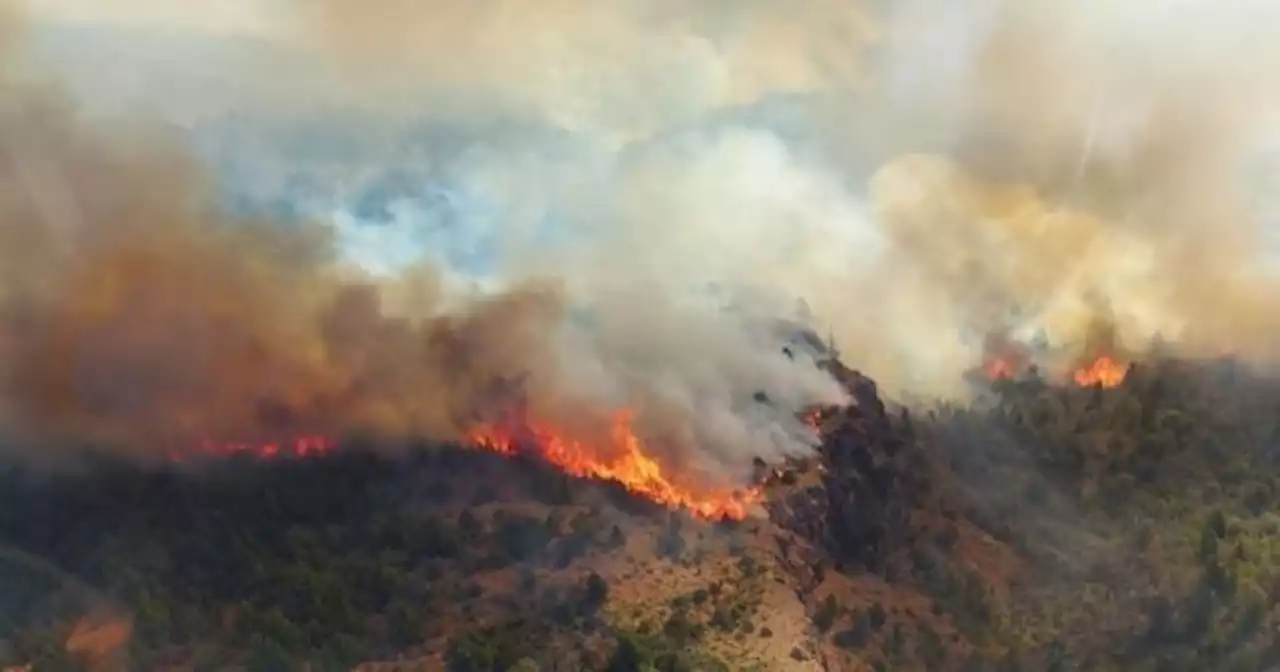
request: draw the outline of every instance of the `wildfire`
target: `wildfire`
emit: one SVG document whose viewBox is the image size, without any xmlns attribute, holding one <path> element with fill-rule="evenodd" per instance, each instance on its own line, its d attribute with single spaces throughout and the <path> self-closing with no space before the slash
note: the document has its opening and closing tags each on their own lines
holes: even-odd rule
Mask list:
<svg viewBox="0 0 1280 672">
<path fill-rule="evenodd" d="M 683 508 L 702 518 L 713 520 L 746 518 L 749 508 L 763 500 L 763 490 L 758 487 L 735 490 L 720 488 L 702 488 L 685 484 L 664 471 L 662 465 L 651 457 L 643 441 L 633 433 L 630 414 L 620 413 L 614 417 L 609 445 L 598 447 L 567 437 L 549 425 L 535 422 L 520 423 L 519 430 L 481 424 L 468 434 L 471 442 L 477 447 L 507 455 L 514 455 L 523 450 L 532 452 L 571 476 L 613 481 L 630 491 L 671 509 Z M 171 453 L 173 463 L 201 457 L 221 458 L 243 456 L 264 460 L 283 458 L 312 458 L 324 456 L 335 449 L 336 443 L 324 436 L 304 436 L 285 442 L 220 442 L 206 440 L 187 450 Z"/>
<path fill-rule="evenodd" d="M 981 375 L 990 381 L 1019 378 L 1027 372 L 1032 362 L 1032 352 L 1029 346 L 1014 339 L 1009 334 L 994 330 L 984 338 L 982 363 L 980 371 Z"/>
<path fill-rule="evenodd" d="M 1014 365 L 1009 361 L 1002 359 L 992 359 L 984 364 L 984 373 L 989 380 L 996 380 L 1012 378 L 1014 375 Z"/>
<path fill-rule="evenodd" d="M 801 414 L 801 421 L 810 428 L 820 433 L 825 419 L 826 409 L 818 407 Z"/>
<path fill-rule="evenodd" d="M 1073 378 L 1078 385 L 1085 387 L 1100 386 L 1104 388 L 1111 388 L 1119 386 L 1124 380 L 1127 374 L 1128 366 L 1111 357 L 1103 355 L 1097 358 L 1086 366 L 1076 369 L 1073 373 Z"/>
<path fill-rule="evenodd" d="M 323 436 L 301 436 L 285 442 L 218 442 L 210 440 L 202 441 L 192 449 L 170 455 L 173 461 L 180 462 L 191 456 L 225 457 L 244 455 L 261 459 L 269 459 L 285 457 L 305 458 L 318 457 L 331 452 L 335 447 L 335 442 Z"/>
<path fill-rule="evenodd" d="M 612 424 L 610 444 L 603 450 L 565 436 L 548 425 L 528 421 L 519 433 L 496 426 L 479 426 L 470 433 L 470 438 L 477 446 L 507 455 L 514 455 L 526 445 L 542 458 L 572 476 L 613 481 L 630 491 L 671 509 L 683 508 L 703 518 L 715 520 L 726 518 L 737 520 L 745 518 L 750 507 L 763 499 L 763 493 L 757 486 L 743 490 L 707 489 L 686 486 L 664 473 L 661 465 L 649 455 L 643 441 L 633 433 L 630 414 L 623 412 L 616 415 Z"/>
<path fill-rule="evenodd" d="M 746 518 L 750 508 L 764 500 L 764 491 L 759 485 L 741 489 L 698 487 L 666 472 L 633 429 L 631 413 L 619 412 L 614 417 L 607 445 L 595 445 L 572 438 L 548 424 L 532 420 L 510 424 L 480 424 L 467 434 L 474 447 L 510 456 L 523 452 L 532 453 L 571 476 L 613 481 L 629 491 L 671 509 L 684 509 L 702 518 L 713 520 Z M 177 463 L 193 457 L 229 457 L 242 455 L 260 459 L 321 457 L 333 451 L 337 443 L 323 436 L 310 435 L 279 442 L 220 442 L 206 440 L 187 450 L 172 454 L 171 459 Z M 1112 357 L 1103 355 L 1072 371 L 1071 377 L 1079 386 L 1113 388 L 1122 384 L 1128 372 L 1127 365 Z M 1007 359 L 992 358 L 981 369 L 992 380 L 1015 377 L 1016 363 Z M 825 410 L 817 407 L 799 415 L 799 419 L 813 429 L 821 431 Z"/>
</svg>

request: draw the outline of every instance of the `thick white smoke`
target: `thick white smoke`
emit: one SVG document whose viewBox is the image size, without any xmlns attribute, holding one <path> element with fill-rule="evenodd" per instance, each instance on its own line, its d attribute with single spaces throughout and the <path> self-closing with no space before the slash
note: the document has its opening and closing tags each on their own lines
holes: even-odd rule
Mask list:
<svg viewBox="0 0 1280 672">
<path fill-rule="evenodd" d="M 759 336 L 763 318 L 789 317 L 803 300 L 818 331 L 832 330 L 845 358 L 896 393 L 963 394 L 962 373 L 978 361 L 985 333 L 1009 328 L 1079 345 L 1105 305 L 1125 347 L 1139 350 L 1156 331 L 1196 354 L 1230 349 L 1259 361 L 1274 361 L 1274 287 L 1263 229 L 1266 181 L 1246 179 L 1271 131 L 1268 79 L 1280 62 L 1262 27 L 1279 11 L 1259 2 L 1030 2 L 913 0 L 889 4 L 808 0 L 790 3 L 655 2 L 558 0 L 548 3 L 379 0 L 281 4 L 245 2 L 241 42 L 201 35 L 192 10 L 133 25 L 168 25 L 170 43 L 215 45 L 195 56 L 101 86 L 86 67 L 109 56 L 51 33 L 44 49 L 69 75 L 86 109 L 149 114 L 189 125 L 233 193 L 255 207 L 282 200 L 305 215 L 335 218 L 347 250 L 384 274 L 423 260 L 501 288 L 553 277 L 569 310 L 550 335 L 544 405 L 553 409 L 641 405 L 653 431 L 706 467 L 740 473 L 754 455 L 778 456 L 807 449 L 789 414 L 806 404 L 840 397 L 826 376 L 779 355 L 776 341 Z M 382 307 L 399 315 L 425 312 L 402 290 Z M 42 15 L 64 23 L 86 11 L 64 1 Z M 126 2 L 117 15 L 159 16 L 155 8 Z M 750 402 L 763 388 L 774 406 Z"/>
</svg>

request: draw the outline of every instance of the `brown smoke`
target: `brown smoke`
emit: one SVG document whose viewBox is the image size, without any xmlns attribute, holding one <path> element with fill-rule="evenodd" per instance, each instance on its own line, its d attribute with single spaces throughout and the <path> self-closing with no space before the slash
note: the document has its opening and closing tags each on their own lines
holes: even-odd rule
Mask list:
<svg viewBox="0 0 1280 672">
<path fill-rule="evenodd" d="M 466 0 L 321 0 L 301 6 L 287 36 L 322 55 L 318 62 L 339 65 L 349 81 L 361 81 L 363 92 L 385 101 L 405 99 L 405 89 L 426 90 L 433 97 L 427 107 L 459 105 L 483 116 L 509 110 L 545 115 L 559 125 L 636 140 L 678 123 L 694 121 L 712 108 L 752 103 L 779 92 L 802 93 L 856 87 L 864 78 L 864 65 L 858 55 L 875 37 L 874 26 L 861 3 L 838 0 L 809 0 L 799 3 L 693 1 L 573 0 L 470 2 Z"/>
<path fill-rule="evenodd" d="M 1256 362 L 1275 363 L 1276 279 L 1265 230 L 1266 217 L 1243 177 L 1270 139 L 1271 74 L 1280 70 L 1280 52 L 1265 31 L 1271 8 L 1184 0 L 1172 14 L 1154 0 L 1066 3 L 905 0 L 877 13 L 861 3 L 814 0 L 798 3 L 490 2 L 327 1 L 299 6 L 287 35 L 302 54 L 336 56 L 357 75 L 336 87 L 378 98 L 398 90 L 416 114 L 511 114 L 562 153 L 508 147 L 480 136 L 464 160 L 430 156 L 501 213 L 503 277 L 552 276 L 563 283 L 552 295 L 588 309 L 590 326 L 530 313 L 555 333 L 525 349 L 493 346 L 492 361 L 549 372 L 532 377 L 550 406 L 650 404 L 656 424 L 736 459 L 741 438 L 771 444 L 737 400 L 767 386 L 790 405 L 835 394 L 824 381 L 787 368 L 695 290 L 714 286 L 747 312 L 775 314 L 803 296 L 819 325 L 831 327 L 844 357 L 896 393 L 963 394 L 963 373 L 982 360 L 983 335 L 1044 332 L 1053 344 L 1091 349 L 1090 330 L 1105 322 L 1118 350 L 1140 353 L 1155 334 L 1187 354 L 1238 353 Z M 285 408 L 342 408 L 400 429 L 435 415 L 387 401 L 356 404 L 341 390 L 365 365 L 395 370 L 373 377 L 398 390 L 431 385 L 400 357 L 351 354 L 351 344 L 378 340 L 320 326 L 331 311 L 380 314 L 346 294 L 322 243 L 253 240 L 232 274 L 280 273 L 253 295 L 275 321 L 259 340 L 307 345 L 266 349 L 262 361 L 279 362 Z M 5 232 L 27 248 L 55 233 L 78 250 L 100 203 L 129 200 L 98 186 L 129 180 L 130 169 L 75 181 L 76 199 L 51 197 L 58 189 L 20 187 L 26 211 L 40 211 L 41 231 Z M 378 285 L 394 324 L 377 333 L 419 333 L 455 303 L 405 297 L 447 292 L 398 282 Z M 43 293 L 61 285 L 32 281 L 69 265 L 24 252 L 11 262 L 28 268 L 8 273 Z M 543 251 L 529 234 L 545 218 L 563 220 L 582 243 Z M 191 228 L 202 240 L 299 236 L 207 221 Z M 198 185 L 181 198 L 147 189 L 147 208 L 181 200 L 187 213 L 213 209 Z M 61 179 L 34 159 L 22 163 L 23 184 L 50 185 Z M 54 130 L 56 161 L 88 151 Z M 135 147 L 112 133 L 91 133 L 87 147 Z M 198 174 L 169 150 L 158 173 Z M 759 120 L 786 98 L 780 125 Z M 300 277 L 291 273 L 293 255 L 311 258 Z M 746 105 L 757 117 L 734 116 Z"/>
<path fill-rule="evenodd" d="M 503 291 L 455 291 L 429 268 L 416 268 L 399 277 L 372 279 L 336 259 L 328 226 L 237 219 L 221 213 L 208 177 L 177 138 L 146 124 L 105 123 L 82 116 L 67 97 L 15 58 L 1 60 L 0 145 L 0 427 L 7 447 L 50 458 L 89 445 L 145 457 L 163 456 L 203 440 L 255 441 L 324 433 L 368 432 L 394 438 L 457 439 L 519 395 L 538 419 L 574 430 L 600 427 L 612 412 L 624 408 L 635 413 L 637 432 L 664 439 L 659 447 L 669 459 L 735 478 L 750 471 L 751 459 L 805 451 L 811 440 L 794 412 L 812 401 L 842 399 L 837 383 L 813 367 L 786 359 L 777 340 L 756 340 L 742 323 L 683 311 L 635 281 L 624 295 L 598 291 L 588 302 L 596 327 L 567 320 L 565 282 L 524 275 L 509 279 Z M 769 390 L 773 406 L 752 403 L 754 392 Z"/>
<path fill-rule="evenodd" d="M 1274 335 L 1280 327 L 1280 287 L 1268 230 L 1276 211 L 1261 209 L 1275 188 L 1258 180 L 1267 145 L 1274 144 L 1274 91 L 1266 83 L 1280 68 L 1280 51 L 1262 29 L 1276 11 L 1262 3 L 1159 2 L 939 2 L 922 0 L 900 3 L 886 18 L 887 39 L 873 86 L 861 103 L 886 111 L 857 118 L 872 125 L 844 150 L 851 157 L 873 150 L 886 158 L 869 182 L 869 206 L 888 249 L 877 261 L 851 274 L 852 294 L 812 301 L 821 317 L 839 313 L 838 303 L 856 303 L 862 315 L 833 320 L 849 354 L 895 391 L 958 393 L 956 373 L 973 364 L 981 340 L 958 348 L 956 333 L 1001 333 L 1013 327 L 1043 331 L 1056 343 L 1082 350 L 1099 320 L 1111 323 L 1118 347 L 1141 353 L 1158 333 L 1183 354 L 1198 356 L 1233 352 L 1267 367 L 1280 361 Z"/>
<path fill-rule="evenodd" d="M 855 208 L 810 157 L 755 130 L 709 134 L 676 158 L 625 173 L 599 190 L 622 201 L 606 258 L 616 268 L 619 250 L 661 246 L 662 264 L 686 257 L 701 267 L 671 271 L 682 278 L 702 270 L 709 255 L 731 260 L 719 281 L 767 283 L 807 298 L 821 322 L 832 324 L 848 358 L 896 392 L 963 393 L 961 373 L 981 358 L 981 338 L 961 345 L 958 333 L 1000 333 L 1014 325 L 1043 330 L 1057 343 L 1084 349 L 1091 324 L 1113 322 L 1118 347 L 1140 352 L 1157 333 L 1191 356 L 1233 351 L 1261 364 L 1280 359 L 1272 334 L 1280 327 L 1276 282 L 1262 221 L 1243 177 L 1267 135 L 1274 94 L 1266 83 L 1280 68 L 1280 51 L 1262 28 L 1275 12 L 1262 5 L 1181 0 L 1174 9 L 1153 0 L 1066 3 L 911 0 L 878 12 L 863 3 L 801 2 L 774 11 L 763 3 L 584 3 L 564 0 L 547 5 L 331 0 L 311 6 L 310 37 L 354 66 L 403 62 L 414 72 L 410 80 L 499 99 L 509 95 L 567 128 L 614 131 L 642 140 L 627 149 L 636 155 L 657 154 L 642 139 L 731 106 L 798 91 L 824 97 L 807 130 L 824 139 L 854 138 L 833 152 L 839 165 L 879 165 L 866 184 L 865 222 L 886 246 L 873 256 L 834 236 Z M 687 86 L 699 106 L 680 108 L 656 93 Z M 776 208 L 756 195 L 789 180 L 788 201 Z M 677 75 L 709 64 L 718 75 L 690 84 Z M 762 210 L 776 217 L 755 229 L 745 223 Z M 794 249 L 779 260 L 757 250 Z"/>
<path fill-rule="evenodd" d="M 10 441 L 49 450 L 70 441 L 98 442 L 155 455 L 200 440 L 358 429 L 447 437 L 460 437 L 488 401 L 491 384 L 502 376 L 534 372 L 551 359 L 547 339 L 561 315 L 555 287 L 530 285 L 446 311 L 427 281 L 408 290 L 419 318 L 393 317 L 381 309 L 380 287 L 347 279 L 332 262 L 326 228 L 316 225 L 282 226 L 220 217 L 203 174 L 172 139 L 148 130 L 87 126 L 59 93 L 6 78 L 0 89 L 0 408 Z M 16 61 L 7 58 L 4 74 L 14 74 Z M 0 26 L 16 33 L 12 20 Z"/>
</svg>

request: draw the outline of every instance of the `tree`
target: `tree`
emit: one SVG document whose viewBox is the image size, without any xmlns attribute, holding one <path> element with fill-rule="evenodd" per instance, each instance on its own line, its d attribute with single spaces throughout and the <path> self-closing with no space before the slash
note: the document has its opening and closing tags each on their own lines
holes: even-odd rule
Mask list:
<svg viewBox="0 0 1280 672">
<path fill-rule="evenodd" d="M 644 655 L 644 651 L 634 637 L 624 635 L 620 638 L 613 654 L 608 663 L 607 672 L 640 672 L 647 661 L 648 657 Z"/>
<path fill-rule="evenodd" d="M 510 562 L 524 561 L 542 551 L 551 540 L 552 536 L 547 527 L 540 521 L 534 518 L 519 515 L 503 518 L 499 524 L 495 537 L 499 544 L 499 551 L 503 560 Z"/>
<path fill-rule="evenodd" d="M 833 594 L 828 594 L 819 607 L 813 618 L 813 622 L 820 632 L 825 633 L 830 630 L 839 614 L 839 604 Z"/>
<path fill-rule="evenodd" d="M 528 567 L 521 567 L 518 572 L 519 580 L 519 586 L 521 591 L 527 594 L 532 594 L 536 591 L 538 582 L 538 577 L 535 571 Z"/>
<path fill-rule="evenodd" d="M 1208 519 L 1206 525 L 1218 539 L 1225 539 L 1227 534 L 1227 526 L 1225 517 L 1221 510 L 1215 510 Z"/>
<path fill-rule="evenodd" d="M 249 672 L 277 672 L 290 669 L 292 661 L 287 651 L 279 643 L 272 641 L 265 641 L 257 646 L 247 662 L 246 666 Z"/>
<path fill-rule="evenodd" d="M 959 533 L 957 527 L 952 524 L 948 524 L 944 529 L 937 533 L 935 537 L 935 541 L 940 548 L 947 550 L 952 549 L 958 541 L 959 537 Z"/>
<path fill-rule="evenodd" d="M 920 632 L 919 651 L 928 669 L 943 669 L 947 654 L 941 639 L 933 629 L 927 625 L 922 625 Z"/>
<path fill-rule="evenodd" d="M 687 614 L 681 610 L 676 610 L 670 616 L 663 626 L 663 633 L 678 646 L 683 646 L 693 637 L 694 631 L 694 627 Z"/>
<path fill-rule="evenodd" d="M 415 605 L 405 602 L 399 602 L 392 605 L 387 614 L 388 624 L 388 635 L 395 646 L 406 647 L 420 642 L 423 636 L 426 624 L 423 611 Z"/>
<path fill-rule="evenodd" d="M 621 530 L 617 525 L 613 525 L 610 531 L 608 541 L 608 546 L 615 549 L 624 546 L 626 542 L 626 538 Z"/>
<path fill-rule="evenodd" d="M 850 628 L 837 633 L 833 638 L 833 642 L 838 646 L 847 650 L 857 650 L 865 645 L 871 634 L 870 619 L 865 613 L 854 619 L 854 625 Z"/>
<path fill-rule="evenodd" d="M 470 509 L 465 509 L 460 515 L 458 519 L 458 525 L 463 538 L 469 541 L 474 542 L 484 530 L 483 525 Z"/>
<path fill-rule="evenodd" d="M 469 633 L 456 640 L 450 651 L 448 669 L 452 672 L 488 672 L 495 669 L 505 670 L 516 664 L 520 659 L 525 657 L 501 629 L 494 629 L 483 634 L 477 633 Z"/>
<path fill-rule="evenodd" d="M 589 575 L 585 582 L 584 601 L 584 610 L 586 614 L 591 614 L 598 610 L 607 600 L 609 592 L 609 587 L 606 581 L 597 573 L 593 571 Z"/>
<path fill-rule="evenodd" d="M 461 550 L 461 546 L 457 531 L 450 524 L 437 518 L 424 518 L 416 527 L 410 528 L 409 533 L 413 541 L 409 546 L 413 549 L 413 543 L 418 544 L 425 556 L 431 558 L 450 558 L 457 557 Z M 475 526 L 479 523 L 466 511 L 459 518 L 460 526 L 464 516 Z M 470 535 L 475 533 L 474 527 L 466 533 Z"/>
<path fill-rule="evenodd" d="M 687 545 L 681 533 L 681 526 L 677 523 L 670 524 L 659 536 L 657 543 L 657 551 L 660 557 L 673 560 L 679 559 L 684 552 Z"/>
<path fill-rule="evenodd" d="M 1218 553 L 1218 537 L 1215 532 L 1211 521 L 1209 521 L 1202 530 L 1199 548 L 1199 557 L 1202 563 L 1207 563 L 1216 561 Z"/>
<path fill-rule="evenodd" d="M 887 614 L 884 608 L 880 603 L 876 602 L 870 608 L 868 615 L 869 623 L 872 629 L 878 630 L 887 622 Z"/>
</svg>

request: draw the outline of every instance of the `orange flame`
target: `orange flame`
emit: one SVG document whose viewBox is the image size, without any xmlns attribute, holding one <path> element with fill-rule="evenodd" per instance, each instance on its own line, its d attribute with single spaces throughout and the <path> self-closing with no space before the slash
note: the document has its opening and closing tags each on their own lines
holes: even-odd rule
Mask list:
<svg viewBox="0 0 1280 672">
<path fill-rule="evenodd" d="M 174 453 L 170 456 L 172 461 L 181 462 L 190 456 L 229 457 L 237 455 L 245 455 L 260 459 L 270 459 L 284 457 L 307 458 L 318 457 L 333 451 L 336 446 L 333 441 L 323 436 L 301 436 L 286 442 L 253 443 L 249 442 L 217 442 L 210 440 L 204 440 L 190 450 Z"/>
<path fill-rule="evenodd" d="M 1003 359 L 991 359 L 984 364 L 984 373 L 989 380 L 997 380 L 1013 378 L 1014 374 L 1015 368 L 1013 363 Z"/>
<path fill-rule="evenodd" d="M 517 454 L 528 440 L 531 450 L 540 457 L 571 476 L 614 481 L 631 492 L 671 509 L 683 508 L 700 517 L 713 520 L 746 518 L 750 508 L 764 499 L 760 486 L 737 490 L 722 488 L 700 488 L 684 484 L 664 472 L 661 464 L 649 455 L 643 441 L 632 432 L 630 414 L 623 412 L 616 415 L 612 424 L 610 444 L 602 450 L 565 436 L 545 423 L 526 422 L 519 432 L 497 426 L 481 425 L 469 432 L 469 438 L 476 446 L 509 456 Z M 244 456 L 265 460 L 290 457 L 311 458 L 324 456 L 336 448 L 335 442 L 323 436 L 303 436 L 286 442 L 218 442 L 206 440 L 187 450 L 172 453 L 169 458 L 176 463 L 199 457 L 222 458 Z"/>
<path fill-rule="evenodd" d="M 1124 381 L 1128 371 L 1128 366 L 1106 355 L 1099 357 L 1089 364 L 1074 371 L 1073 378 L 1078 385 L 1085 387 L 1100 386 L 1104 388 L 1113 388 L 1118 386 Z"/>
<path fill-rule="evenodd" d="M 810 428 L 820 433 L 822 429 L 825 418 L 826 409 L 821 407 L 817 407 L 806 412 L 801 415 L 801 421 Z"/>
<path fill-rule="evenodd" d="M 548 425 L 528 421 L 520 434 L 499 427 L 484 425 L 475 428 L 470 434 L 471 441 L 483 448 L 507 455 L 517 454 L 526 436 L 531 449 L 543 459 L 572 476 L 614 481 L 629 491 L 671 509 L 683 508 L 702 518 L 717 520 L 726 518 L 737 520 L 745 518 L 750 507 L 763 500 L 763 491 L 757 487 L 740 490 L 695 488 L 684 485 L 663 472 L 662 466 L 650 456 L 643 441 L 633 433 L 630 413 L 620 412 L 613 419 L 610 444 L 603 450 L 564 436 Z"/>
<path fill-rule="evenodd" d="M 999 331 L 993 331 L 984 338 L 981 373 L 988 381 L 994 381 L 1018 378 L 1028 372 L 1032 363 L 1033 355 L 1031 347 L 1012 338 L 1009 334 Z"/>
</svg>

